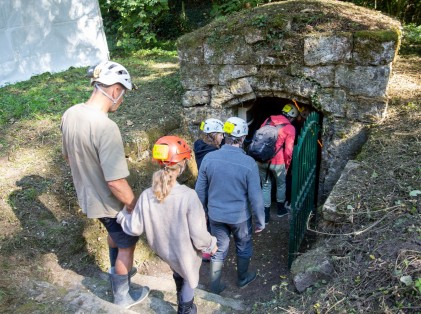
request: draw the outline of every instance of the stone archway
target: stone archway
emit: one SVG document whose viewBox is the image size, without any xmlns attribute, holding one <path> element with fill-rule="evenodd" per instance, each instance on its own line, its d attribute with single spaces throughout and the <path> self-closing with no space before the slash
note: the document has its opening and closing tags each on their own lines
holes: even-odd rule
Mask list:
<svg viewBox="0 0 421 314">
<path fill-rule="evenodd" d="M 196 136 L 200 121 L 209 117 L 216 117 L 224 120 L 230 116 L 250 113 L 250 107 L 263 104 L 265 99 L 294 100 L 309 106 L 323 114 L 322 148 L 319 187 L 319 201 L 324 201 L 337 180 L 347 161 L 355 156 L 367 138 L 368 127 L 384 118 L 387 108 L 387 87 L 394 59 L 397 53 L 400 39 L 400 23 L 377 12 L 348 3 L 329 0 L 293 0 L 270 4 L 241 12 L 224 20 L 219 20 L 181 38 L 178 42 L 181 78 L 185 91 L 183 98 L 186 122 L 190 132 Z"/>
</svg>

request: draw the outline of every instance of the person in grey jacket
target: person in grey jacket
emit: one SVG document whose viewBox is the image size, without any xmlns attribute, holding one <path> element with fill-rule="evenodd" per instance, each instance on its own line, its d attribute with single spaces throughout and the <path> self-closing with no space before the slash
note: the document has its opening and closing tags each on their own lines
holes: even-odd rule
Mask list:
<svg viewBox="0 0 421 314">
<path fill-rule="evenodd" d="M 250 202 L 255 218 L 255 233 L 260 232 L 265 228 L 263 198 L 260 183 L 258 168 L 253 158 L 247 155 L 241 147 L 248 132 L 247 122 L 237 117 L 231 117 L 224 123 L 225 145 L 218 150 L 207 154 L 202 161 L 195 189 L 208 215 L 212 233 L 217 239 L 218 250 L 212 257 L 210 270 L 211 284 L 211 292 L 218 294 L 225 290 L 225 285 L 221 284 L 222 267 L 227 256 L 231 234 L 233 235 L 236 245 L 238 280 L 237 284 L 241 288 L 246 286 L 256 278 L 256 273 L 247 271 L 252 254 L 252 215 L 248 205 Z"/>
<path fill-rule="evenodd" d="M 177 182 L 177 177 L 184 171 L 187 162 L 191 157 L 191 150 L 184 140 L 175 136 L 164 136 L 157 141 L 153 148 L 153 159 L 161 165 L 162 169 L 154 173 L 152 181 L 152 187 L 144 191 L 140 196 L 131 214 L 124 210 L 117 215 L 117 221 L 126 233 L 135 236 L 145 233 L 149 244 L 153 251 L 161 258 L 168 263 L 173 272 L 173 276 L 176 284 L 177 293 L 178 313 L 196 313 L 197 309 L 194 303 L 194 288 L 198 285 L 200 268 L 202 260 L 201 256 L 203 252 L 213 254 L 217 251 L 216 239 L 207 231 L 205 213 L 198 197 L 194 190 Z"/>
</svg>

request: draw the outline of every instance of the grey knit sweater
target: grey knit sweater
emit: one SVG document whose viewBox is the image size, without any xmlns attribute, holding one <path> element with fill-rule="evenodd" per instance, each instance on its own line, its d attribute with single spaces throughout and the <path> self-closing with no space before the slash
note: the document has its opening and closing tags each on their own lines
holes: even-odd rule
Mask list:
<svg viewBox="0 0 421 314">
<path fill-rule="evenodd" d="M 158 202 L 152 192 L 151 188 L 147 189 L 141 194 L 133 212 L 130 215 L 126 210 L 120 211 L 117 217 L 117 221 L 122 225 L 124 232 L 131 235 L 140 235 L 145 232 L 149 244 L 153 251 L 161 258 L 168 263 L 172 270 L 176 272 L 188 281 L 189 285 L 194 288 L 198 285 L 199 277 L 199 270 L 202 261 L 201 252 L 210 252 L 216 244 L 216 238 L 211 236 L 206 228 L 206 222 L 205 213 L 201 203 L 195 191 L 184 185 L 177 184 L 172 190 L 162 203 Z"/>
</svg>

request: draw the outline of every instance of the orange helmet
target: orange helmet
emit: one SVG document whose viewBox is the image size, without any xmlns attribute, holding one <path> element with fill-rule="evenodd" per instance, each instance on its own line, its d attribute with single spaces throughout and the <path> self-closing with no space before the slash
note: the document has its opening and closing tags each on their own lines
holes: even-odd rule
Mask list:
<svg viewBox="0 0 421 314">
<path fill-rule="evenodd" d="M 185 159 L 191 159 L 191 150 L 186 141 L 179 137 L 175 136 L 165 136 L 158 139 L 158 140 L 153 147 L 152 154 L 152 158 L 156 161 L 161 165 L 173 165 Z"/>
</svg>

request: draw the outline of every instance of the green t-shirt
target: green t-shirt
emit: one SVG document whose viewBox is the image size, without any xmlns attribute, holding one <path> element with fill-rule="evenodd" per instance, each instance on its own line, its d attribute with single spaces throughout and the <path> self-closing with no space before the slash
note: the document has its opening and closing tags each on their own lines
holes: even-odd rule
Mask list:
<svg viewBox="0 0 421 314">
<path fill-rule="evenodd" d="M 116 123 L 109 119 L 107 114 L 93 107 L 88 106 L 84 104 L 78 104 L 68 109 L 64 114 L 62 118 L 61 126 L 63 146 L 63 155 L 68 157 L 79 204 L 85 214 L 90 218 L 94 218 L 109 217 L 114 218 L 123 207 L 123 205 L 112 193 L 106 182 L 119 179 L 126 178 L 129 174 L 120 131 Z"/>
</svg>

